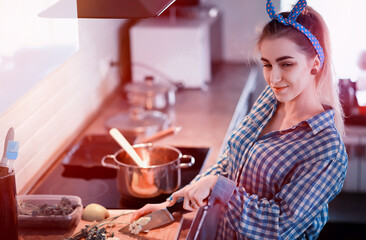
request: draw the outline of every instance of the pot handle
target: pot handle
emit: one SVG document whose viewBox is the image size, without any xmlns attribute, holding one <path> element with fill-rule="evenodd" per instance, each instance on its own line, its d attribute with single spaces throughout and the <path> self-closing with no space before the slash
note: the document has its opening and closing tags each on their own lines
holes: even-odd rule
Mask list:
<svg viewBox="0 0 366 240">
<path fill-rule="evenodd" d="M 111 159 L 115 160 L 115 156 L 113 155 L 107 155 L 103 157 L 101 161 L 102 166 L 115 169 L 119 169 L 119 167 L 117 165 L 105 162 L 109 159 Z"/>
<path fill-rule="evenodd" d="M 190 162 L 188 163 L 181 163 L 176 167 L 178 168 L 182 168 L 180 169 L 184 168 L 182 169 L 187 168 L 193 166 L 195 163 L 195 158 L 191 155 L 182 155 L 181 159 L 190 159 Z"/>
</svg>

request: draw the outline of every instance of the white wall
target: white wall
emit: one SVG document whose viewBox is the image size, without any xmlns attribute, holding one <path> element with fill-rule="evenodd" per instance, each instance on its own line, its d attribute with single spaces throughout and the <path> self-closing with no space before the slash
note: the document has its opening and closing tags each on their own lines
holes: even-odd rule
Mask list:
<svg viewBox="0 0 366 240">
<path fill-rule="evenodd" d="M 109 93 L 111 93 L 118 83 L 118 68 L 109 68 L 109 61 L 118 60 L 118 39 L 119 29 L 125 20 L 89 20 L 83 19 L 79 21 L 80 41 L 80 50 L 52 74 L 41 82 L 0 116 L 0 149 L 3 149 L 5 134 L 10 127 L 14 127 L 16 140 L 20 142 L 19 156 L 15 164 L 17 187 L 19 191 L 34 183 L 37 179 L 50 164 L 55 155 L 62 153 L 71 141 L 79 132 L 81 128 Z M 219 6 L 223 14 L 223 61 L 242 62 L 251 54 L 255 41 L 255 26 L 268 20 L 265 10 L 265 0 L 206 0 L 205 2 Z"/>
<path fill-rule="evenodd" d="M 15 140 L 20 141 L 19 156 L 15 163 L 16 179 L 18 192 L 34 182 L 51 163 L 50 159 L 55 159 L 55 155 L 60 154 L 68 144 L 71 139 L 80 131 L 82 126 L 99 106 L 105 97 L 113 91 L 118 83 L 118 68 L 109 68 L 109 62 L 118 60 L 118 31 L 124 20 L 79 20 L 80 44 L 80 50 L 52 74 L 41 82 L 13 105 L 0 117 L 0 149 L 3 149 L 5 135 L 10 126 L 15 128 Z"/>
<path fill-rule="evenodd" d="M 256 28 L 263 26 L 269 19 L 265 9 L 266 0 L 205 0 L 204 3 L 211 4 L 218 6 L 222 13 L 223 37 L 222 39 L 223 43 L 223 60 L 233 62 L 242 62 L 249 58 L 252 58 L 253 49 L 255 48 L 256 40 Z M 280 0 L 274 0 L 273 2 L 278 10 L 280 10 L 279 6 Z"/>
</svg>

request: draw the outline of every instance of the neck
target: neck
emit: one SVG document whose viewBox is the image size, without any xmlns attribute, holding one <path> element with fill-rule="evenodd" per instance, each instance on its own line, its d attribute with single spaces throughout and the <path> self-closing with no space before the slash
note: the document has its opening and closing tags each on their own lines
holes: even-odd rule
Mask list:
<svg viewBox="0 0 366 240">
<path fill-rule="evenodd" d="M 315 86 L 309 86 L 308 90 L 305 90 L 294 99 L 288 102 L 280 104 L 284 113 L 284 119 L 293 121 L 296 123 L 303 121 L 316 115 L 324 111 L 324 109 L 316 93 Z"/>
</svg>

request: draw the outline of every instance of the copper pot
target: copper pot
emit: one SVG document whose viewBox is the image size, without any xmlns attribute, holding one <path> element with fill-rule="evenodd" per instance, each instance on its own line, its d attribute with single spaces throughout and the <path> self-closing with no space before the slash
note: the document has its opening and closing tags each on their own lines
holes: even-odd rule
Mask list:
<svg viewBox="0 0 366 240">
<path fill-rule="evenodd" d="M 117 169 L 117 188 L 124 198 L 149 198 L 156 197 L 162 194 L 170 194 L 179 189 L 181 182 L 181 169 L 191 167 L 195 162 L 194 156 L 188 155 L 183 155 L 177 148 L 166 145 L 154 145 L 150 143 L 145 144 L 137 144 L 132 146 L 143 161 L 148 161 L 148 167 L 138 167 L 132 159 L 122 148 L 112 155 L 107 155 L 102 158 L 101 162 L 104 167 L 107 167 Z M 184 159 L 188 159 L 189 163 L 180 163 Z"/>
</svg>

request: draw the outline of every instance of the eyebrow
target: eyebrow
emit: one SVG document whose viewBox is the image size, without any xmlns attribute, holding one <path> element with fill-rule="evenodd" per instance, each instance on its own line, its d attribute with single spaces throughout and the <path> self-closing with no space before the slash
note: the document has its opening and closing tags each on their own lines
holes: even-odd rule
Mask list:
<svg viewBox="0 0 366 240">
<path fill-rule="evenodd" d="M 278 58 L 277 57 L 276 62 L 278 62 L 288 59 L 293 59 L 293 57 L 289 56 L 283 56 Z M 262 57 L 261 59 L 262 61 L 271 62 L 265 58 Z"/>
</svg>

